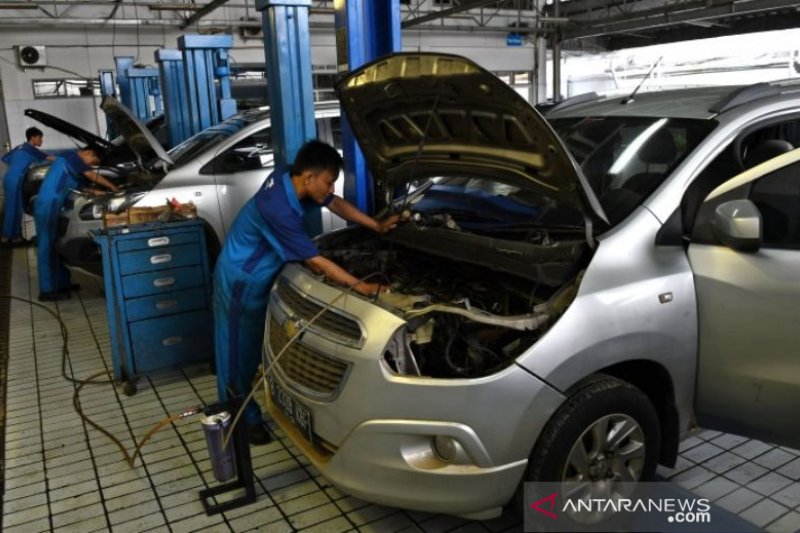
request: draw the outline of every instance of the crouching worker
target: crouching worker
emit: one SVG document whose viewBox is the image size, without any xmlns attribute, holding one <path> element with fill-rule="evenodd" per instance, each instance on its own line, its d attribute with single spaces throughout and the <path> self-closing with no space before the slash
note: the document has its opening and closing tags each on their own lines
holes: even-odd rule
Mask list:
<svg viewBox="0 0 800 533">
<path fill-rule="evenodd" d="M 54 301 L 69 298 L 69 291 L 79 289 L 78 285 L 71 282 L 69 271 L 61 263 L 57 248 L 59 219 L 60 211 L 70 190 L 87 186 L 90 183 L 98 184 L 114 192 L 118 188 L 90 167 L 99 165 L 100 159 L 96 151 L 90 148 L 60 153 L 48 170 L 34 204 L 34 217 L 38 242 L 37 266 L 40 292 L 39 301 Z"/>
<path fill-rule="evenodd" d="M 37 128 L 32 127 L 25 130 L 26 142 L 7 153 L 2 157 L 2 161 L 8 165 L 3 180 L 3 185 L 5 196 L 2 236 L 0 243 L 7 244 L 22 242 L 21 227 L 23 212 L 23 198 L 22 187 L 26 172 L 32 163 L 54 158 L 38 148 L 43 144 L 43 132 Z"/>
<path fill-rule="evenodd" d="M 315 271 L 323 273 L 331 280 L 365 295 L 378 293 L 381 288 L 378 284 L 361 282 L 333 262 L 321 256 L 303 226 L 304 213 L 326 206 L 334 213 L 349 221 L 360 224 L 382 234 L 396 225 L 398 216 L 378 222 L 338 196 L 333 195 L 334 185 L 343 163 L 341 157 L 333 147 L 319 141 L 311 141 L 302 146 L 288 171 L 275 170 L 262 187 L 242 208 L 228 234 L 216 264 L 214 286 L 215 347 L 218 393 L 221 401 L 227 400 L 229 392 L 243 397 L 248 394 L 260 362 L 268 295 L 277 274 L 285 262 L 304 262 Z M 245 408 L 244 416 L 251 445 L 266 444 L 272 440 L 263 423 L 259 407 L 252 400 Z"/>
</svg>

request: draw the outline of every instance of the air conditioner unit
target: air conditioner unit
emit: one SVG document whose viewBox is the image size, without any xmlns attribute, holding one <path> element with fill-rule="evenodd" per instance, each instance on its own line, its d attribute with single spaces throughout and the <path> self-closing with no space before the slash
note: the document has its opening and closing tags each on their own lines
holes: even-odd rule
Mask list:
<svg viewBox="0 0 800 533">
<path fill-rule="evenodd" d="M 18 62 L 21 67 L 26 68 L 43 68 L 47 66 L 46 53 L 46 46 L 18 45 L 15 48 Z"/>
</svg>

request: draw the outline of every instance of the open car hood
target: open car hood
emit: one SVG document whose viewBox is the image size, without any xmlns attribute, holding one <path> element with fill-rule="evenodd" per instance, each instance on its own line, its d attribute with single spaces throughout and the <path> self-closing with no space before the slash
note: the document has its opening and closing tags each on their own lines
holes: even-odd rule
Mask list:
<svg viewBox="0 0 800 533">
<path fill-rule="evenodd" d="M 83 146 L 90 146 L 104 152 L 114 148 L 113 144 L 106 140 L 94 134 L 47 113 L 33 109 L 25 109 L 24 115 L 29 117 L 54 130 L 76 140 Z"/>
<path fill-rule="evenodd" d="M 338 84 L 337 91 L 342 107 L 377 184 L 385 191 L 415 176 L 419 177 L 464 172 L 481 174 L 496 173 L 577 209 L 593 220 L 608 223 L 602 208 L 578 166 L 557 135 L 541 115 L 508 85 L 475 63 L 460 56 L 432 53 L 397 53 L 379 59 L 352 72 Z"/>
<path fill-rule="evenodd" d="M 126 143 L 137 157 L 141 164 L 154 156 L 169 164 L 173 164 L 172 160 L 147 127 L 137 120 L 127 108 L 112 96 L 105 96 L 102 101 L 100 107 L 110 118 L 119 132 L 124 138 Z"/>
</svg>

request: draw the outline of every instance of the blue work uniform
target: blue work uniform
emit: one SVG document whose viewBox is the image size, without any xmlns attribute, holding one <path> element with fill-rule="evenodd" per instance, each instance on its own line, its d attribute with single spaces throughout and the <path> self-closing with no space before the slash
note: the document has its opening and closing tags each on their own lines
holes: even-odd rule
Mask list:
<svg viewBox="0 0 800 533">
<path fill-rule="evenodd" d="M 5 200 L 2 234 L 3 239 L 12 240 L 21 238 L 21 225 L 23 213 L 23 199 L 22 186 L 27 170 L 32 163 L 45 160 L 48 154 L 27 142 L 4 155 L 1 160 L 8 165 L 3 181 Z"/>
<path fill-rule="evenodd" d="M 287 171 L 275 171 L 267 179 L 262 187 L 242 208 L 228 234 L 216 264 L 214 284 L 214 304 L 216 367 L 219 398 L 222 402 L 228 399 L 228 388 L 237 395 L 246 396 L 249 392 L 260 361 L 269 291 L 278 272 L 285 262 L 302 261 L 318 256 L 319 252 L 304 229 L 303 219 L 306 214 L 321 207 L 311 200 L 299 201 Z M 245 409 L 245 421 L 249 427 L 260 423 L 261 415 L 258 407 L 252 400 Z M 323 205 L 330 203 L 334 195 L 329 195 Z"/>
<path fill-rule="evenodd" d="M 47 293 L 67 290 L 71 284 L 69 272 L 61 263 L 57 248 L 59 219 L 60 211 L 70 190 L 88 185 L 88 181 L 82 175 L 92 169 L 82 161 L 75 150 L 60 153 L 47 172 L 34 204 L 34 217 L 38 242 L 37 264 L 40 292 Z"/>
</svg>

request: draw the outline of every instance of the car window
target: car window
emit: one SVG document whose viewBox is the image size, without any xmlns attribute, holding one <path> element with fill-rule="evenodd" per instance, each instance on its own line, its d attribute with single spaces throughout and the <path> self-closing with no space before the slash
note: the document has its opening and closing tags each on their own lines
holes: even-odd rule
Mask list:
<svg viewBox="0 0 800 533">
<path fill-rule="evenodd" d="M 582 119 L 557 119 L 552 121 L 552 125 L 578 163 L 612 224 L 618 223 L 646 199 L 708 134 L 715 125 L 712 121 L 700 120 L 637 117 L 587 117 Z"/>
<path fill-rule="evenodd" d="M 236 115 L 214 126 L 208 128 L 198 133 L 171 149 L 168 153 L 176 166 L 181 166 L 200 154 L 229 138 L 247 126 L 266 117 L 266 113 L 262 111 L 252 111 Z"/>
<path fill-rule="evenodd" d="M 246 137 L 219 155 L 213 160 L 211 165 L 207 165 L 201 172 L 206 173 L 211 170 L 216 173 L 232 173 L 255 170 L 272 167 L 274 162 L 273 151 L 273 144 L 271 134 L 271 128 L 267 127 Z"/>
<path fill-rule="evenodd" d="M 716 245 L 720 244 L 714 233 L 712 222 L 716 208 L 723 203 L 731 200 L 748 199 L 754 203 L 760 212 L 762 220 L 762 248 L 783 248 L 796 249 L 800 248 L 800 161 L 771 172 L 756 180 L 724 193 L 706 202 L 700 208 L 692 232 L 691 239 L 693 243 Z"/>
<path fill-rule="evenodd" d="M 762 218 L 763 247 L 780 248 L 800 248 L 800 163 L 794 163 L 777 170 L 754 182 L 750 188 L 748 198 L 759 208 Z"/>
<path fill-rule="evenodd" d="M 333 146 L 338 149 L 342 149 L 342 129 L 341 118 L 337 116 L 330 119 L 330 124 Z"/>
</svg>

